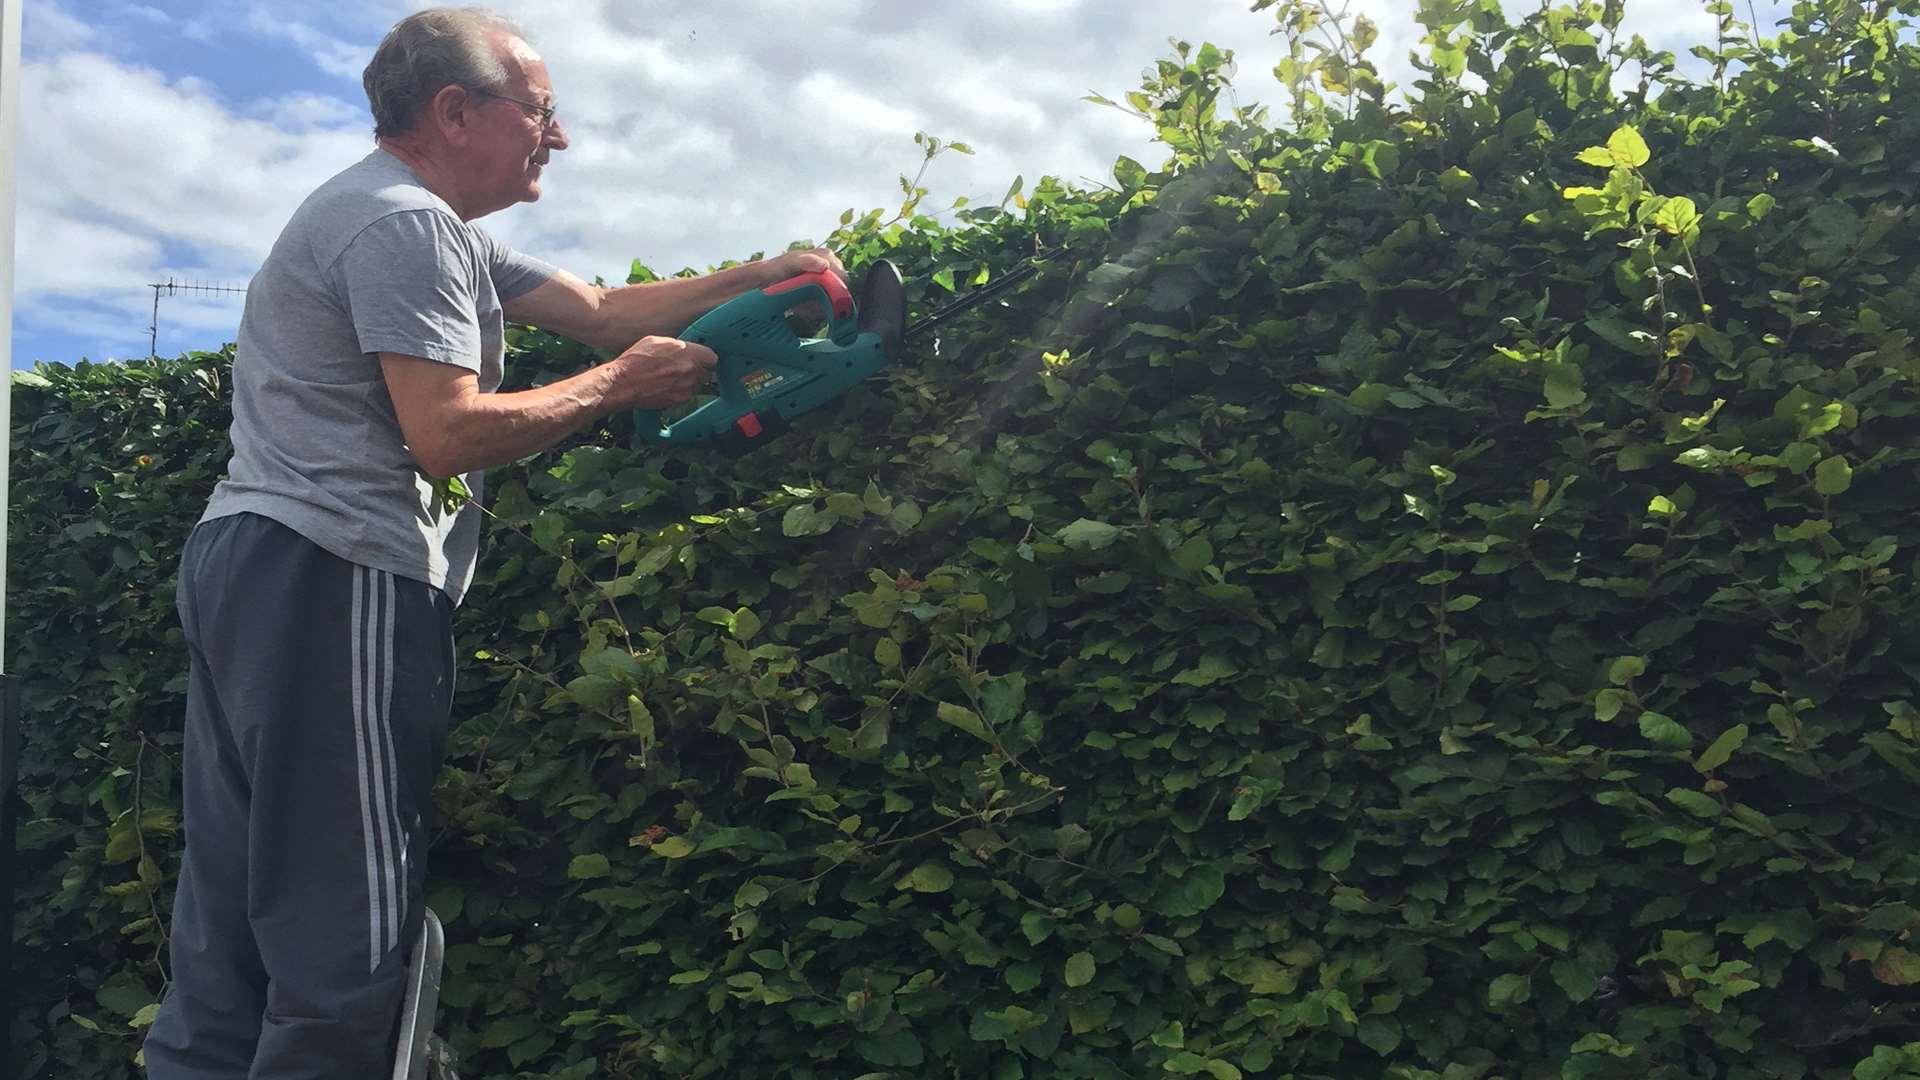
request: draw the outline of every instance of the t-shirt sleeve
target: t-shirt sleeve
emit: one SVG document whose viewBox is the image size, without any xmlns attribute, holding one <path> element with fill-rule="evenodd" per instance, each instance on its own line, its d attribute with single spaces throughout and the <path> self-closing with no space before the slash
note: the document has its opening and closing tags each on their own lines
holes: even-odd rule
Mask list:
<svg viewBox="0 0 1920 1080">
<path fill-rule="evenodd" d="M 335 267 L 336 283 L 347 306 L 363 353 L 393 352 L 447 363 L 478 372 L 481 365 L 482 336 L 477 309 L 479 275 L 487 272 L 462 224 L 430 209 L 388 214 L 364 228 L 343 251 Z"/>
<path fill-rule="evenodd" d="M 475 229 L 487 247 L 490 274 L 500 300 L 505 303 L 525 294 L 554 277 L 559 270 L 551 264 L 513 249 L 481 230 Z"/>
</svg>

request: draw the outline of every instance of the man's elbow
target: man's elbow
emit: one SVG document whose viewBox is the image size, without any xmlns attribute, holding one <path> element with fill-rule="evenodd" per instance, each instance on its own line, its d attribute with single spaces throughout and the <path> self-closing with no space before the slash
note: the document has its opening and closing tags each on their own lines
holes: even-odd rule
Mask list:
<svg viewBox="0 0 1920 1080">
<path fill-rule="evenodd" d="M 581 340 L 592 348 L 616 352 L 624 351 L 634 343 L 622 338 L 610 297 L 611 289 L 594 285 L 588 315 Z"/>
<path fill-rule="evenodd" d="M 465 470 L 461 469 L 451 456 L 443 452 L 423 447 L 408 446 L 409 451 L 418 470 L 430 480 L 436 481 L 462 474 Z"/>
<path fill-rule="evenodd" d="M 527 323 L 598 350 L 624 350 L 631 342 L 618 341 L 617 319 L 608 295 L 611 290 L 600 286 L 582 283 L 568 298 L 565 304 L 543 312 L 528 313 Z"/>
<path fill-rule="evenodd" d="M 406 448 L 419 471 L 433 481 L 461 475 L 471 470 L 471 466 L 450 433 L 442 431 L 407 441 Z"/>
</svg>

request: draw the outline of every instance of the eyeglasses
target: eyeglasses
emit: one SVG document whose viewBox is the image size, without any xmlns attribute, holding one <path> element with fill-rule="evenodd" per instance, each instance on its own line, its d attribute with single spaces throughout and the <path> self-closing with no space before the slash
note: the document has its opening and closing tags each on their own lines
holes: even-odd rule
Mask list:
<svg viewBox="0 0 1920 1080">
<path fill-rule="evenodd" d="M 484 90 L 477 90 L 480 94 L 518 105 L 524 109 L 532 110 L 534 115 L 538 118 L 543 128 L 549 128 L 554 126 L 556 107 L 549 105 L 542 105 Z"/>
</svg>

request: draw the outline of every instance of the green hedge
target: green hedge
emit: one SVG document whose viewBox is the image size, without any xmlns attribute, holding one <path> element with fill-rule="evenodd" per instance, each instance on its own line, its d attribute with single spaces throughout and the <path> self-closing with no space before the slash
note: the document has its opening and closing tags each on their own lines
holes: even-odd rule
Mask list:
<svg viewBox="0 0 1920 1080">
<path fill-rule="evenodd" d="M 1365 55 L 1375 30 L 1294 0 L 1263 3 L 1290 44 L 1280 121 L 1233 97 L 1227 56 L 1182 46 L 1116 107 L 1144 114 L 1171 155 L 1158 170 L 1122 159 L 1110 187 L 1017 186 L 1003 206 L 924 213 L 915 181 L 898 216 L 850 216 L 831 240 L 855 267 L 884 254 L 909 269 L 918 308 L 1058 250 L 1037 282 L 960 322 L 766 451 L 744 458 L 636 449 L 619 422 L 495 477 L 489 552 L 460 622 L 463 667 L 429 892 L 451 933 L 443 1026 L 474 1076 L 890 1078 L 1355 1077 L 1920 1077 L 1916 555 L 1920 132 L 1916 1 L 1808 0 L 1778 36 L 1756 36 L 1724 2 L 1701 82 L 1615 30 L 1618 4 L 1550 8 L 1510 23 L 1493 0 L 1423 0 L 1419 82 L 1389 92 Z M 163 974 L 182 667 L 167 592 L 173 554 L 219 465 L 222 355 L 162 364 L 42 370 L 16 401 L 15 665 L 29 685 L 22 1037 L 33 1076 L 122 1076 Z M 517 383 L 573 368 L 588 356 L 545 334 L 513 336 Z"/>
<path fill-rule="evenodd" d="M 10 1077 L 128 1077 L 137 1041 L 128 1031 L 165 980 L 164 930 L 179 846 L 178 777 L 186 659 L 173 608 L 174 571 L 179 549 L 225 464 L 228 415 L 224 352 L 161 362 L 48 366 L 14 376 L 6 669 L 21 682 L 24 729 L 13 977 L 16 981 Z"/>
</svg>

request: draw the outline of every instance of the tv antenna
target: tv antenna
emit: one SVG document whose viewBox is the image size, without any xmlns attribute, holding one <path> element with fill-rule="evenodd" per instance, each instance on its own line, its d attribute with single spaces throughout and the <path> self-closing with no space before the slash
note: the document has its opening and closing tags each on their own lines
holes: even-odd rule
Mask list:
<svg viewBox="0 0 1920 1080">
<path fill-rule="evenodd" d="M 201 283 L 180 283 L 170 277 L 163 283 L 150 283 L 146 286 L 154 290 L 153 316 L 150 326 L 150 357 L 157 358 L 157 338 L 158 316 L 161 297 L 182 294 L 245 294 L 248 289 Z"/>
</svg>

